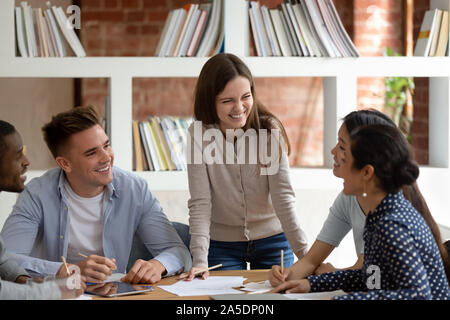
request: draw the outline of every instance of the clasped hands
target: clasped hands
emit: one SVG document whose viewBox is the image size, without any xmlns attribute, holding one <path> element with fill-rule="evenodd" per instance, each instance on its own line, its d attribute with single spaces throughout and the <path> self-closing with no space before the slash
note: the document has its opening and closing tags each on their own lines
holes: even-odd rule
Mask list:
<svg viewBox="0 0 450 320">
<path fill-rule="evenodd" d="M 113 271 L 117 270 L 116 261 L 113 257 L 112 259 L 96 255 L 91 255 L 76 264 L 80 268 L 82 276 L 84 276 L 87 282 L 96 283 L 100 283 L 106 280 L 111 275 Z M 126 275 L 119 281 L 134 284 L 157 283 L 166 272 L 165 267 L 158 261 L 153 259 L 148 261 L 138 259 Z M 67 272 L 63 264 L 57 272 L 56 277 L 68 277 Z"/>
</svg>

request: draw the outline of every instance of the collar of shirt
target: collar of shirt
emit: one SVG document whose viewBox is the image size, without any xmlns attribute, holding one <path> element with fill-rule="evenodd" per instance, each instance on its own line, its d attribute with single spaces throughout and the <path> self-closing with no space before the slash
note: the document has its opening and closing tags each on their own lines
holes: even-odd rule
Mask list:
<svg viewBox="0 0 450 320">
<path fill-rule="evenodd" d="M 120 189 L 119 187 L 115 185 L 114 173 L 114 169 L 113 172 L 113 178 L 112 182 L 105 186 L 105 199 L 110 199 L 111 201 L 114 197 L 119 198 L 120 194 Z M 66 199 L 66 197 L 64 185 L 65 181 L 67 181 L 64 171 L 60 168 L 59 178 L 57 187 L 60 198 L 62 198 Z"/>
</svg>

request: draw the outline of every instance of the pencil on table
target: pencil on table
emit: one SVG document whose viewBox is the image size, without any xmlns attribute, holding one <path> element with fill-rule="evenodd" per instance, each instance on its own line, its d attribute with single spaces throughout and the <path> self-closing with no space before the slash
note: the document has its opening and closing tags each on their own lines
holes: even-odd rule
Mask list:
<svg viewBox="0 0 450 320">
<path fill-rule="evenodd" d="M 199 270 L 194 273 L 194 276 L 202 273 L 208 271 L 218 268 L 222 266 L 222 264 L 219 264 L 208 268 L 204 268 Z M 183 279 L 187 277 L 188 277 L 188 273 L 184 273 L 179 276 L 179 279 Z"/>
<path fill-rule="evenodd" d="M 61 256 L 63 264 L 64 264 L 67 274 L 70 275 L 70 272 L 68 266 L 64 257 L 65 256 Z"/>
</svg>

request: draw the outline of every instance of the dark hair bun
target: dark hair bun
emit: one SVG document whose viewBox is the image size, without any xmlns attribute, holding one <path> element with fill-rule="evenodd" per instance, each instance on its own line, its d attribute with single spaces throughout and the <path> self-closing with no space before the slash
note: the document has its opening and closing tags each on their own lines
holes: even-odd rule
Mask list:
<svg viewBox="0 0 450 320">
<path fill-rule="evenodd" d="M 404 185 L 409 185 L 415 182 L 419 175 L 419 168 L 417 164 L 413 161 L 409 160 L 401 164 L 396 167 L 393 173 L 393 178 L 394 186 L 395 188 L 399 188 L 403 186 Z"/>
</svg>

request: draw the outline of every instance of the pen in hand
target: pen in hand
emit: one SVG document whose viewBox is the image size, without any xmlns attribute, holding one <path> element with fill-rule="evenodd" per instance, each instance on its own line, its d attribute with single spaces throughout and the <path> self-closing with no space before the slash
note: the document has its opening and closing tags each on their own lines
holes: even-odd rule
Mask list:
<svg viewBox="0 0 450 320">
<path fill-rule="evenodd" d="M 194 273 L 195 276 L 202 273 L 218 268 L 222 266 L 222 264 L 219 264 L 208 268 L 204 268 L 199 270 Z M 188 277 L 189 273 L 184 273 L 179 276 L 179 279 L 184 279 Z"/>
<path fill-rule="evenodd" d="M 70 272 L 64 256 L 61 256 L 61 258 L 67 273 L 67 276 L 70 276 Z"/>
</svg>

